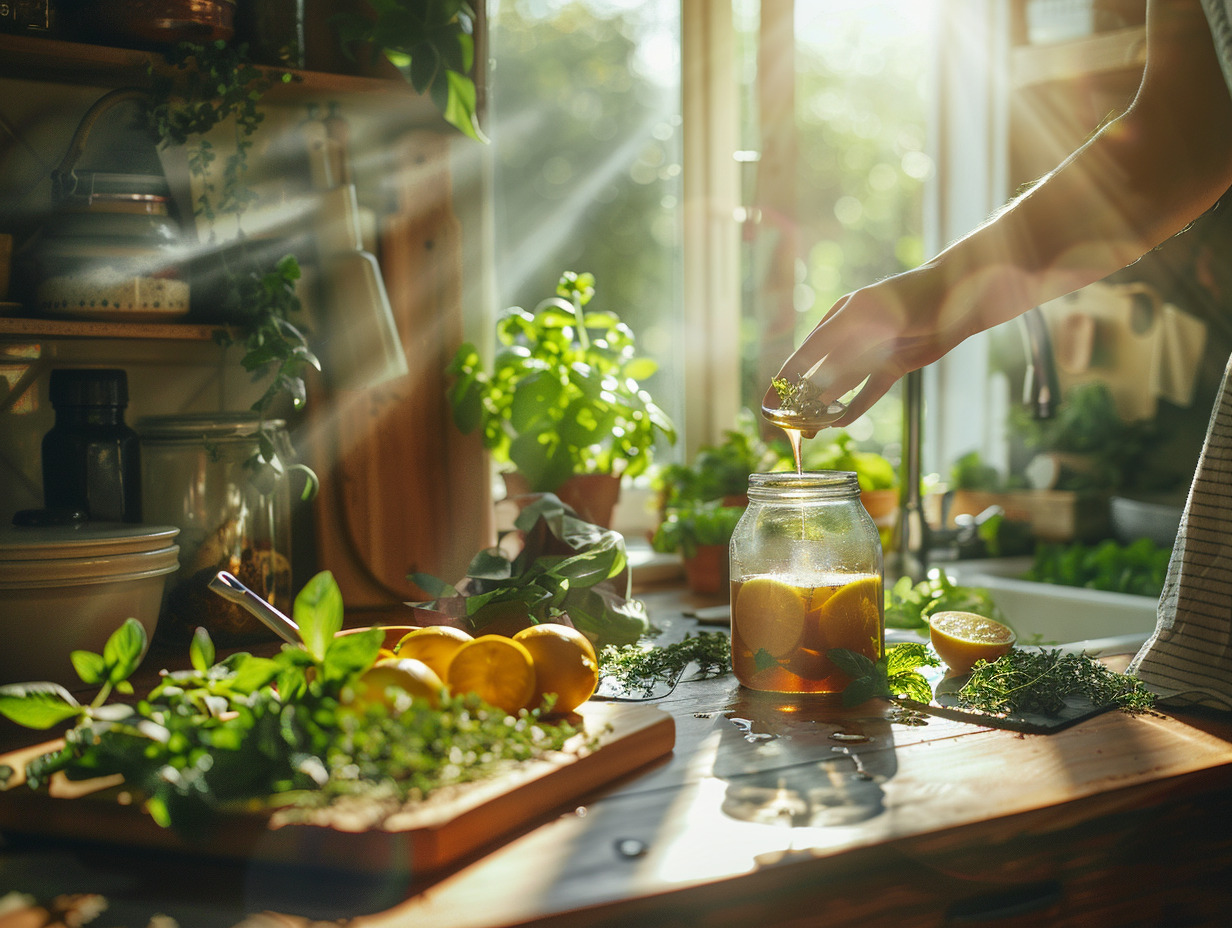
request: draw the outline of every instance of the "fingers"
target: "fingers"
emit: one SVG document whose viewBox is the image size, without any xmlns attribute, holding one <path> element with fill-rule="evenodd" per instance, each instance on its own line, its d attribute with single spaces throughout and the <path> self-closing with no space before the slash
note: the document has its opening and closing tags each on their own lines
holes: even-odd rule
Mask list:
<svg viewBox="0 0 1232 928">
<path fill-rule="evenodd" d="M 851 399 L 845 412 L 837 419 L 831 423 L 831 427 L 845 427 L 851 424 L 870 409 L 877 401 L 883 397 L 899 378 L 897 374 L 882 373 L 875 376 L 870 376 L 869 380 Z"/>
</svg>

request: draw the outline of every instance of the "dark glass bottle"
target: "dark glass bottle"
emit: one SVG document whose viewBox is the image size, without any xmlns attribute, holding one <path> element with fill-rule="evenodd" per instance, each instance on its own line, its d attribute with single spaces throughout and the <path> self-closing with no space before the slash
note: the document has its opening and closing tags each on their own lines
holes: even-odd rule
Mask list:
<svg viewBox="0 0 1232 928">
<path fill-rule="evenodd" d="M 51 371 L 49 395 L 56 414 L 54 427 L 45 434 L 42 444 L 42 464 L 45 507 L 50 510 L 84 510 L 92 521 L 141 522 L 140 445 L 138 434 L 125 423 L 124 412 L 128 402 L 126 371 L 113 369 L 58 369 Z"/>
</svg>

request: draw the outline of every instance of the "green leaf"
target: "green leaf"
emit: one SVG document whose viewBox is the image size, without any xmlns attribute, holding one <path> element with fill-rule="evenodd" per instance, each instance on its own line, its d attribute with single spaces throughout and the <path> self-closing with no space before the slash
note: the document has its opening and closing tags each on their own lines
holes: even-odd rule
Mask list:
<svg viewBox="0 0 1232 928">
<path fill-rule="evenodd" d="M 234 675 L 230 682 L 231 689 L 237 693 L 250 694 L 267 685 L 276 677 L 280 670 L 279 664 L 271 659 L 244 655 L 242 660 L 236 665 Z"/>
<path fill-rule="evenodd" d="M 876 666 L 874 661 L 864 655 L 849 649 L 830 649 L 826 651 L 826 656 L 843 672 L 853 679 L 868 676 L 874 675 L 876 671 Z"/>
<path fill-rule="evenodd" d="M 207 630 L 203 627 L 196 627 L 190 645 L 189 655 L 191 666 L 199 672 L 203 673 L 211 667 L 215 660 L 215 648 Z"/>
<path fill-rule="evenodd" d="M 434 599 L 452 595 L 457 592 L 454 586 L 442 579 L 429 574 L 418 572 L 414 572 L 408 575 L 408 580 L 420 588 L 430 597 Z"/>
<path fill-rule="evenodd" d="M 865 676 L 853 680 L 842 692 L 841 701 L 843 706 L 848 707 L 859 705 L 879 695 L 877 682 L 872 676 Z"/>
<path fill-rule="evenodd" d="M 78 676 L 85 684 L 93 686 L 103 683 L 106 679 L 106 663 L 102 655 L 95 652 L 83 650 L 75 650 L 70 653 L 70 660 Z"/>
<path fill-rule="evenodd" d="M 81 714 L 81 706 L 68 690 L 56 683 L 33 683 L 9 685 L 0 687 L 0 713 L 12 721 L 25 727 L 40 730 L 49 729 Z"/>
<path fill-rule="evenodd" d="M 330 571 L 322 571 L 312 577 L 296 597 L 293 608 L 293 619 L 299 627 L 299 633 L 309 654 L 317 662 L 324 660 L 328 648 L 336 633 L 342 628 L 344 617 L 344 606 L 341 592 Z"/>
<path fill-rule="evenodd" d="M 322 667 L 323 680 L 326 684 L 339 683 L 372 666 L 376 660 L 384 639 L 384 631 L 380 628 L 371 628 L 364 631 L 335 637 L 330 643 Z"/>
<path fill-rule="evenodd" d="M 144 627 L 135 618 L 129 618 L 108 638 L 103 651 L 103 659 L 106 665 L 108 682 L 115 684 L 127 679 L 138 666 L 145 651 L 147 639 Z"/>
</svg>

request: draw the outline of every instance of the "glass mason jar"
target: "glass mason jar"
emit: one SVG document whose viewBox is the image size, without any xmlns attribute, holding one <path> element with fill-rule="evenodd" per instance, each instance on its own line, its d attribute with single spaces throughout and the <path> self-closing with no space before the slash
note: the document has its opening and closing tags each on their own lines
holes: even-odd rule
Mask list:
<svg viewBox="0 0 1232 928">
<path fill-rule="evenodd" d="M 730 544 L 732 664 L 735 675 L 748 688 L 769 692 L 839 694 L 851 680 L 826 656 L 830 649 L 849 649 L 877 661 L 884 653 L 883 555 L 877 528 L 862 504 L 856 475 L 848 471 L 755 473 L 749 476 L 749 505 L 736 528 Z"/>
<path fill-rule="evenodd" d="M 142 441 L 143 511 L 147 521 L 179 527 L 180 570 L 167 588 L 157 633 L 161 642 L 177 646 L 187 643 L 196 627 L 204 626 L 218 646 L 238 646 L 274 638 L 271 632 L 250 613 L 208 589 L 207 584 L 220 570 L 228 571 L 277 608 L 289 615 L 292 605 L 290 494 L 285 465 L 293 456 L 283 420 L 260 421 L 254 414 L 147 416 L 136 424 Z M 263 431 L 276 451 L 274 465 L 257 461 Z"/>
</svg>

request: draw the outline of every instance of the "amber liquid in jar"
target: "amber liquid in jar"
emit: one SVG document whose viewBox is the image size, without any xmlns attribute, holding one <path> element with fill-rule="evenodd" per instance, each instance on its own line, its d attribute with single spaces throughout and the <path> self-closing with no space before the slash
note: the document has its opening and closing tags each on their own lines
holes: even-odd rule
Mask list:
<svg viewBox="0 0 1232 928">
<path fill-rule="evenodd" d="M 836 575 L 819 585 L 801 585 L 791 579 L 778 576 L 754 577 L 731 583 L 732 639 L 733 671 L 740 682 L 756 690 L 787 693 L 841 693 L 851 680 L 827 655 L 829 649 L 847 649 L 877 661 L 883 650 L 882 578 L 877 575 Z"/>
<path fill-rule="evenodd" d="M 749 475 L 749 505 L 733 533 L 730 548 L 731 649 L 733 670 L 739 682 L 750 689 L 787 694 L 841 694 L 852 679 L 835 664 L 830 652 L 842 648 L 877 662 L 884 651 L 884 614 L 882 550 L 876 527 L 861 503 L 859 485 L 854 472 L 820 471 L 800 473 L 782 472 Z"/>
</svg>

